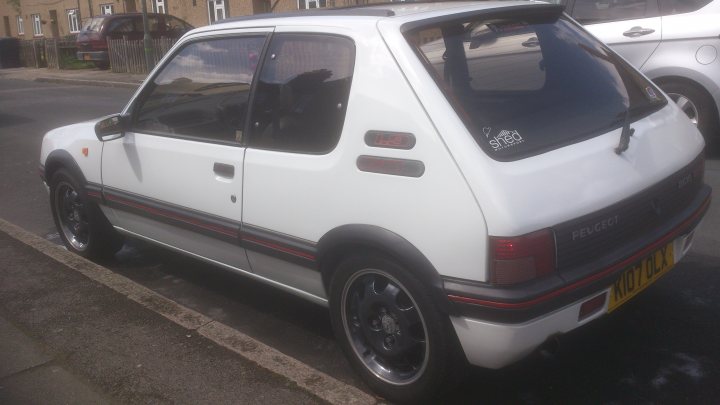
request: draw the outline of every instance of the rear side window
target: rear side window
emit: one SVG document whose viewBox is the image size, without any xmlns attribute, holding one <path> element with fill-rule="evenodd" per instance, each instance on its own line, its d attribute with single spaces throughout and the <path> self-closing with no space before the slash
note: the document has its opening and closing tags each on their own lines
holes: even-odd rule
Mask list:
<svg viewBox="0 0 720 405">
<path fill-rule="evenodd" d="M 250 87 L 266 36 L 248 36 L 204 41 L 191 43 L 176 53 L 139 97 L 135 108 L 133 129 L 138 132 L 166 135 L 177 135 L 230 142 L 241 141 L 245 125 Z"/>
<path fill-rule="evenodd" d="M 711 0 L 659 0 L 661 15 L 670 15 L 686 13 L 692 12 L 700 9 L 711 2 Z"/>
<path fill-rule="evenodd" d="M 570 21 L 556 13 L 545 12 L 528 20 L 526 9 L 522 18 L 480 18 L 442 23 L 408 31 L 406 36 L 477 142 L 492 158 L 499 160 L 514 160 L 534 155 L 589 138 L 622 126 L 626 119 L 636 119 L 662 107 L 666 102 L 657 89 L 601 43 L 586 34 Z"/>
<path fill-rule="evenodd" d="M 273 38 L 266 55 L 257 85 L 252 112 L 249 146 L 266 149 L 312 153 L 324 153 L 334 148 L 342 131 L 353 72 L 355 48 L 351 39 L 337 36 L 314 34 L 276 34 Z"/>
<path fill-rule="evenodd" d="M 574 4 L 572 14 L 575 19 L 584 24 L 589 24 L 614 21 L 654 17 L 658 16 L 657 7 L 657 0 L 576 0 Z"/>
</svg>

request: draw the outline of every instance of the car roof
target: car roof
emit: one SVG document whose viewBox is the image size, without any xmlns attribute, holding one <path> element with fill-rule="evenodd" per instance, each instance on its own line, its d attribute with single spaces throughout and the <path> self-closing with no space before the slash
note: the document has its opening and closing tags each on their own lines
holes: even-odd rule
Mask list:
<svg viewBox="0 0 720 405">
<path fill-rule="evenodd" d="M 411 2 L 377 3 L 368 5 L 339 8 L 316 9 L 295 11 L 291 12 L 267 13 L 230 18 L 216 22 L 212 25 L 198 28 L 191 33 L 198 33 L 224 29 L 282 25 L 337 25 L 345 22 L 349 23 L 363 21 L 370 22 L 382 19 L 388 19 L 399 18 L 405 20 L 419 20 L 444 14 L 448 14 L 522 6 L 548 6 L 543 2 L 519 1 L 504 1 L 481 1 Z"/>
</svg>

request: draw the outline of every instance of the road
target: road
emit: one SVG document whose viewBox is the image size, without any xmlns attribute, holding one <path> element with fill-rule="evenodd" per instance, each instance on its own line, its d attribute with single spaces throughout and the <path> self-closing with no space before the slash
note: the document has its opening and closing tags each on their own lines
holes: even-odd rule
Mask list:
<svg viewBox="0 0 720 405">
<path fill-rule="evenodd" d="M 618 311 L 561 338 L 559 353 L 538 353 L 520 363 L 500 371 L 472 369 L 464 382 L 442 401 L 448 403 L 475 403 L 479 402 L 524 404 L 565 403 L 716 403 L 720 393 L 720 273 L 720 203 L 715 202 L 699 232 L 692 253 L 666 277 Z M 113 260 L 101 264 L 185 306 L 212 317 L 345 382 L 366 389 L 352 371 L 334 341 L 327 310 L 226 271 L 135 241 L 129 241 Z M 0 217 L 51 240 L 59 240 L 51 219 L 47 194 L 38 177 L 37 168 L 41 137 L 49 129 L 119 111 L 132 94 L 132 90 L 111 88 L 48 84 L 0 79 Z M 706 181 L 720 191 L 720 162 L 713 151 L 706 165 Z"/>
</svg>

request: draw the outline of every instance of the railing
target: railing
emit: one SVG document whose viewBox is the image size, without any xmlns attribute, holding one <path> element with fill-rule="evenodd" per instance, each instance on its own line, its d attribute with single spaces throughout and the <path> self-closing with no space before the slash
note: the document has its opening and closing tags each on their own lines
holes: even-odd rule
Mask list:
<svg viewBox="0 0 720 405">
<path fill-rule="evenodd" d="M 47 66 L 47 61 L 45 53 L 45 39 L 37 39 L 35 40 L 31 40 L 21 41 L 20 46 L 20 59 L 23 66 L 30 67 L 39 68 Z"/>
<path fill-rule="evenodd" d="M 116 40 L 108 39 L 108 48 L 111 70 L 116 73 L 148 73 L 143 40 L 136 40 L 118 39 Z M 153 47 L 152 57 L 153 59 L 153 65 L 157 64 L 162 57 L 167 53 L 177 40 L 172 38 L 159 38 L 152 39 Z"/>
<path fill-rule="evenodd" d="M 69 62 L 75 61 L 77 49 L 76 41 L 72 40 L 64 40 L 46 39 L 44 42 L 46 61 L 49 68 L 60 69 L 66 68 Z"/>
</svg>

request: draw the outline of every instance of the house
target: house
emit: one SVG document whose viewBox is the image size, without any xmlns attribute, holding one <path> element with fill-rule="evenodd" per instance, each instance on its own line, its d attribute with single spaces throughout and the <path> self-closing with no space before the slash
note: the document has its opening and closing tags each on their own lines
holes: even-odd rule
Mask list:
<svg viewBox="0 0 720 405">
<path fill-rule="evenodd" d="M 38 0 L 0 0 L 0 36 L 17 37 L 23 39 L 46 38 L 65 38 L 80 31 L 83 20 L 98 15 L 141 11 L 141 0 L 64 0 L 49 2 Z M 196 27 L 203 26 L 230 17 L 270 12 L 278 12 L 327 7 L 339 7 L 367 3 L 369 0 L 147 0 L 148 12 L 168 13 L 184 20 Z"/>
</svg>

